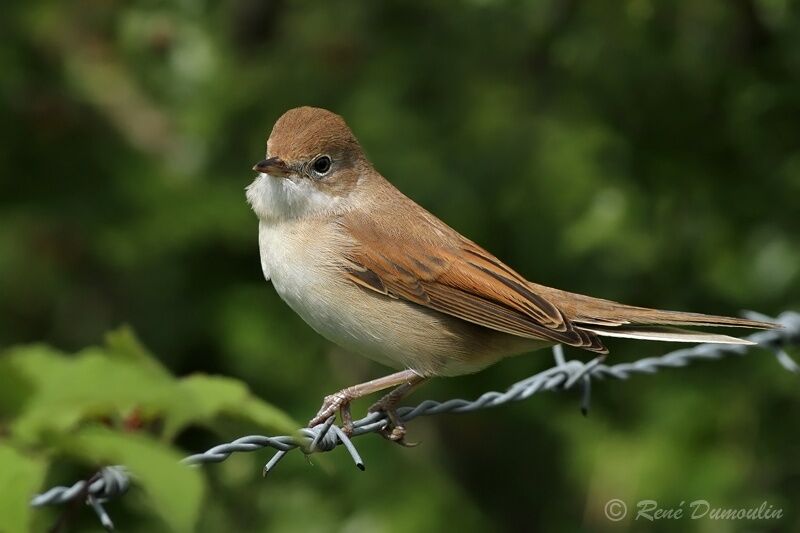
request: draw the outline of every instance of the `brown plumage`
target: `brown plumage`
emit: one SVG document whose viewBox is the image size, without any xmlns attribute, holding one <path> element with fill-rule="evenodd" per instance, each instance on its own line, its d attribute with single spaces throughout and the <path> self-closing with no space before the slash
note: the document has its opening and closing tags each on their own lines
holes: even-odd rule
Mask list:
<svg viewBox="0 0 800 533">
<path fill-rule="evenodd" d="M 315 329 L 333 341 L 385 363 L 408 369 L 418 376 L 453 375 L 476 371 L 504 357 L 559 343 L 598 353 L 608 353 L 600 338 L 605 336 L 687 342 L 747 343 L 736 337 L 682 329 L 673 326 L 722 326 L 772 328 L 773 324 L 745 319 L 650 309 L 625 305 L 532 283 L 487 251 L 454 230 L 401 193 L 372 167 L 345 121 L 328 110 L 301 108 L 286 112 L 275 125 L 268 141 L 267 159 L 253 167 L 262 173 L 248 189 L 248 199 L 260 219 L 259 238 L 263 271 L 287 303 Z M 382 381 L 358 392 L 378 390 L 389 385 Z"/>
<path fill-rule="evenodd" d="M 368 215 L 350 213 L 340 218 L 340 223 L 356 243 L 346 256 L 353 265 L 346 271 L 354 283 L 387 296 L 404 299 L 475 324 L 514 335 L 552 341 L 600 353 L 608 353 L 598 336 L 622 336 L 693 342 L 744 342 L 733 337 L 674 329 L 642 329 L 635 326 L 673 325 L 772 328 L 773 324 L 745 319 L 635 307 L 551 288 L 530 282 L 484 249 L 467 239 L 426 211 L 403 205 L 412 201 L 387 183 L 378 205 L 372 205 Z M 400 209 L 384 210 L 385 204 L 400 205 Z M 407 220 L 396 220 L 398 212 Z M 397 227 L 414 230 L 398 232 Z"/>
</svg>

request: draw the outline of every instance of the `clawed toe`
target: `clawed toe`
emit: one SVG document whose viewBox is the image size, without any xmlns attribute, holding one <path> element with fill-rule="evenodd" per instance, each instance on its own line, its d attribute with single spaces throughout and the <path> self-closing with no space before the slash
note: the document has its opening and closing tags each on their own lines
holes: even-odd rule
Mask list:
<svg viewBox="0 0 800 533">
<path fill-rule="evenodd" d="M 387 402 L 385 397 L 369 408 L 368 412 L 383 412 L 388 420 L 386 426 L 379 430 L 379 434 L 386 439 L 405 447 L 415 447 L 420 443 L 414 442 L 405 442 L 406 428 L 401 422 L 397 413 L 395 402 Z"/>
<path fill-rule="evenodd" d="M 342 423 L 342 431 L 348 436 L 352 435 L 353 427 L 350 405 L 351 399 L 341 391 L 331 395 L 326 396 L 320 409 L 314 418 L 309 421 L 308 426 L 311 428 L 323 423 L 333 416 L 335 416 L 338 410 Z"/>
<path fill-rule="evenodd" d="M 390 423 L 378 433 L 386 439 L 405 447 L 415 447 L 420 444 L 417 442 L 408 442 L 405 440 L 406 430 L 403 425 L 393 425 Z"/>
</svg>

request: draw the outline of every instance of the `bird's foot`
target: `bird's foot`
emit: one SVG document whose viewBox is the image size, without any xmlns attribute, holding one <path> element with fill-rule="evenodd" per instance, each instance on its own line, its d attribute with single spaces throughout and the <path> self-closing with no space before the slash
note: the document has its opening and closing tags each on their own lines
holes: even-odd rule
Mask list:
<svg viewBox="0 0 800 533">
<path fill-rule="evenodd" d="M 400 420 L 396 409 L 401 396 L 395 395 L 389 393 L 369 408 L 367 412 L 380 412 L 384 413 L 388 421 L 387 425 L 379 431 L 380 435 L 389 440 L 405 447 L 415 447 L 420 443 L 414 442 L 405 442 L 406 428 Z"/>
<path fill-rule="evenodd" d="M 353 398 L 345 388 L 331 395 L 326 396 L 321 407 L 316 415 L 308 422 L 308 427 L 313 427 L 323 423 L 338 412 L 342 423 L 341 429 L 348 437 L 352 435 L 353 429 L 353 425 L 350 404 Z"/>
</svg>

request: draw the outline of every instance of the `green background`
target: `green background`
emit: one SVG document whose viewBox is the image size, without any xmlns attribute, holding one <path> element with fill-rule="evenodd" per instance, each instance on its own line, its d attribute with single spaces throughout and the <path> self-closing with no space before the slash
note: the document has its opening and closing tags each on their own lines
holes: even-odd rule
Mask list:
<svg viewBox="0 0 800 533">
<path fill-rule="evenodd" d="M 417 420 L 409 426 L 409 438 L 423 445 L 402 450 L 373 435 L 357 440 L 368 470 L 359 473 L 342 450 L 307 461 L 291 454 L 266 481 L 258 474 L 269 453 L 236 456 L 225 463 L 186 473 L 171 464 L 175 458 L 248 433 L 280 433 L 313 415 L 325 393 L 387 372 L 322 340 L 283 304 L 259 271 L 256 220 L 243 198 L 273 122 L 287 109 L 301 105 L 323 106 L 345 116 L 376 167 L 405 193 L 536 282 L 640 305 L 724 314 L 753 309 L 769 314 L 800 307 L 800 5 L 788 0 L 708 0 L 390 2 L 19 0 L 4 3 L 0 29 L 0 347 L 0 511 L 6 519 L 0 531 L 44 531 L 62 517 L 60 507 L 28 512 L 25 502 L 35 491 L 90 475 L 95 465 L 119 460 L 133 467 L 141 479 L 131 493 L 107 506 L 122 531 L 345 531 L 349 532 L 591 530 L 790 531 L 800 528 L 799 383 L 766 353 L 595 386 L 590 417 L 581 417 L 577 393 L 550 394 L 500 409 Z M 610 499 L 657 499 L 665 508 L 702 498 L 719 507 L 757 506 L 763 501 L 785 510 L 782 520 L 762 522 L 667 521 L 611 523 L 602 512 Z M 474 376 L 435 381 L 411 399 L 475 398 L 549 366 L 551 354 L 541 352 L 505 362 Z M 665 353 L 672 345 L 611 340 L 612 362 Z M 65 531 L 99 530 L 91 510 L 78 507 L 61 518 Z"/>
</svg>

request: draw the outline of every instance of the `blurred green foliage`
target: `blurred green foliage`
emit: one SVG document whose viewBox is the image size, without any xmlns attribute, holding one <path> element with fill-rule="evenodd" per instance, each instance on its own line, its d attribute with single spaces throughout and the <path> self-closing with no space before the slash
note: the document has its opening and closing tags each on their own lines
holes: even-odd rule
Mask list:
<svg viewBox="0 0 800 533">
<path fill-rule="evenodd" d="M 196 374 L 177 380 L 143 349 L 126 329 L 109 335 L 105 348 L 89 348 L 71 357 L 41 345 L 25 346 L 8 350 L 0 360 L 0 372 L 11 386 L 4 389 L 0 405 L 5 439 L 0 448 L 0 469 L 7 478 L 0 500 L 9 510 L 4 516 L 2 531 L 24 531 L 33 510 L 26 505 L 31 493 L 43 483 L 48 463 L 55 465 L 64 456 L 80 460 L 89 465 L 125 464 L 134 472 L 137 483 L 149 498 L 147 507 L 175 530 L 188 531 L 196 521 L 200 506 L 203 484 L 198 471 L 179 465 L 180 454 L 170 444 L 176 435 L 191 425 L 224 431 L 233 429 L 229 419 L 241 421 L 238 427 L 259 427 L 264 431 L 293 431 L 297 426 L 288 417 L 251 395 L 244 385 L 234 379 Z"/>
<path fill-rule="evenodd" d="M 87 476 L 94 464 L 123 461 L 137 472 L 137 489 L 108 507 L 124 531 L 272 531 L 607 530 L 797 530 L 800 477 L 797 381 L 766 357 L 748 358 L 597 386 L 590 418 L 581 418 L 574 395 L 553 395 L 499 410 L 416 421 L 409 434 L 424 445 L 405 451 L 370 436 L 358 442 L 368 470 L 359 474 L 339 452 L 315 459 L 315 470 L 293 456 L 266 482 L 258 474 L 266 455 L 240 456 L 200 471 L 177 467 L 174 458 L 243 434 L 285 432 L 289 419 L 255 395 L 304 421 L 327 393 L 386 371 L 328 345 L 291 313 L 260 275 L 255 224 L 242 196 L 274 120 L 289 107 L 308 104 L 329 108 L 345 116 L 378 169 L 412 198 L 537 282 L 640 305 L 733 314 L 746 307 L 773 314 L 800 305 L 800 5 L 789 0 L 625 0 L 311 2 L 292 0 L 199 1 L 10 0 L 0 19 L 0 170 L 0 390 L 0 531 L 44 530 L 58 519 L 60 509 L 28 511 L 24 503 L 37 490 Z M 670 506 L 700 498 L 725 507 L 770 503 L 786 513 L 780 523 L 608 522 L 602 508 L 611 497 L 628 502 L 651 498 Z M 415 398 L 473 397 L 547 366 L 551 356 L 540 353 L 505 362 L 481 374 L 429 384 Z M 614 360 L 660 353 L 671 347 L 623 341 L 610 343 Z M 91 512 L 76 512 L 66 522 L 71 531 L 98 530 Z M 149 356 L 120 324 L 129 324 L 160 362 Z M 124 429 L 132 414 L 143 421 L 142 432 Z"/>
</svg>

